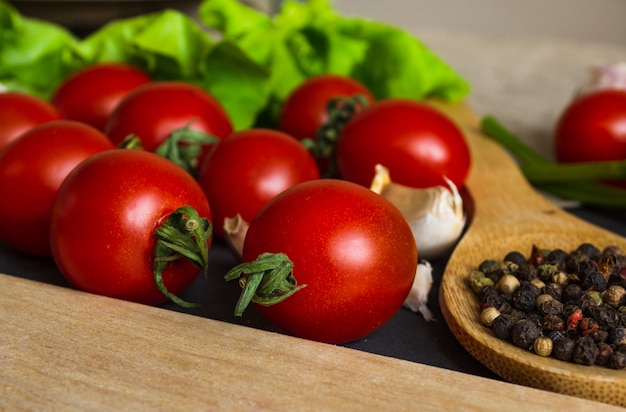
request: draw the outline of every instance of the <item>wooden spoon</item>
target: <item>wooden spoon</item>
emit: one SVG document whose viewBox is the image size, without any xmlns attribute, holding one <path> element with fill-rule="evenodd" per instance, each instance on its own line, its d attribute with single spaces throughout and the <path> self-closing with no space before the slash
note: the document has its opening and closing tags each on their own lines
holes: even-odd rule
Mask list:
<svg viewBox="0 0 626 412">
<path fill-rule="evenodd" d="M 514 161 L 503 148 L 482 134 L 479 129 L 479 118 L 465 105 L 434 105 L 451 116 L 464 131 L 471 149 L 473 164 L 466 186 L 474 201 L 474 216 L 467 231 L 452 254 L 444 273 L 439 294 L 440 305 L 446 322 L 458 340 L 474 357 L 507 381 L 542 389 L 622 406 L 626 406 L 626 371 L 596 366 L 583 366 L 550 358 L 544 358 L 497 338 L 480 322 L 478 301 L 466 282 L 468 273 L 486 258 L 500 260 L 510 251 L 517 250 L 528 256 L 534 243 L 540 248 L 572 250 L 585 241 L 602 248 L 613 244 L 626 250 L 626 239 L 582 220 L 560 209 L 536 192 L 525 179 Z"/>
</svg>

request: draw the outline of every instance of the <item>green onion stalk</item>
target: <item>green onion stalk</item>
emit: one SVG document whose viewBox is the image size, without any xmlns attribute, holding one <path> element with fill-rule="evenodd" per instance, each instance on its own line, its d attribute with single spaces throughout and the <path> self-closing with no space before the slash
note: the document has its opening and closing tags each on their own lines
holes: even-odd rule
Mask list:
<svg viewBox="0 0 626 412">
<path fill-rule="evenodd" d="M 607 181 L 622 181 L 626 186 L 626 160 L 616 161 L 561 163 L 556 163 L 548 160 L 523 142 L 491 115 L 486 115 L 481 122 L 481 128 L 486 135 L 499 143 L 506 149 L 519 161 L 521 171 L 529 182 L 538 189 L 566 199 L 577 201 L 587 205 L 614 208 L 621 208 L 626 207 L 626 190 L 606 184 Z"/>
</svg>

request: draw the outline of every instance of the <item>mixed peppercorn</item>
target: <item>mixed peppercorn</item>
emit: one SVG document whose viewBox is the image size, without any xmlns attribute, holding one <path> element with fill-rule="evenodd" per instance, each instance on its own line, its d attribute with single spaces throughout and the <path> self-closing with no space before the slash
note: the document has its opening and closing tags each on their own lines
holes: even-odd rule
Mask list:
<svg viewBox="0 0 626 412">
<path fill-rule="evenodd" d="M 618 369 L 626 368 L 626 255 L 619 247 L 611 246 L 601 250 L 591 243 L 585 243 L 569 253 L 561 249 L 548 250 L 533 246 L 529 258 L 516 251 L 508 253 L 501 262 L 486 260 L 469 274 L 468 282 L 480 301 L 481 320 L 485 326 L 490 327 L 496 337 L 508 341 L 521 348 L 533 351 L 539 356 L 551 356 L 557 359 L 584 365 L 597 365 Z"/>
</svg>

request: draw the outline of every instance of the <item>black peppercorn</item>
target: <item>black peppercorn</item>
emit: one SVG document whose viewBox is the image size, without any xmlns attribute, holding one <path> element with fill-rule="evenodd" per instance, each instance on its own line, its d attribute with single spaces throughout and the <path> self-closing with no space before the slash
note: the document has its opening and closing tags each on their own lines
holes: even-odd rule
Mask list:
<svg viewBox="0 0 626 412">
<path fill-rule="evenodd" d="M 594 364 L 599 353 L 598 347 L 590 336 L 583 336 L 577 340 L 573 350 L 572 361 L 578 364 L 585 365 L 592 365 Z"/>
<path fill-rule="evenodd" d="M 566 334 L 563 331 L 559 330 L 552 330 L 554 331 L 549 331 L 545 334 L 554 342 L 556 342 L 562 339 L 566 338 Z"/>
<path fill-rule="evenodd" d="M 499 339 L 508 340 L 510 336 L 513 327 L 517 321 L 511 316 L 507 314 L 502 314 L 496 318 L 492 322 L 491 327 L 495 336 L 499 338 Z"/>
<path fill-rule="evenodd" d="M 579 272 L 579 274 L 582 278 L 582 286 L 584 289 L 597 291 L 602 292 L 606 290 L 608 282 L 606 277 L 594 266 L 590 267 L 587 267 Z"/>
<path fill-rule="evenodd" d="M 560 360 L 567 361 L 571 361 L 572 359 L 574 348 L 576 344 L 574 340 L 568 337 L 562 337 L 564 338 L 554 341 L 553 354 L 554 357 Z"/>
<path fill-rule="evenodd" d="M 519 265 L 515 273 L 516 276 L 522 281 L 530 281 L 538 277 L 537 268 L 533 265 L 526 263 L 522 263 L 524 264 Z"/>
<path fill-rule="evenodd" d="M 547 284 L 542 288 L 542 293 L 547 294 L 560 301 L 562 300 L 563 289 L 562 285 L 555 283 L 551 282 Z"/>
<path fill-rule="evenodd" d="M 531 349 L 534 342 L 537 338 L 541 336 L 541 330 L 539 326 L 534 322 L 530 320 L 524 319 L 517 322 L 513 327 L 511 331 L 510 338 L 513 343 L 517 346 L 524 349 Z"/>
<path fill-rule="evenodd" d="M 609 336 L 609 332 L 606 330 L 598 328 L 595 332 L 593 332 L 590 336 L 595 340 L 596 344 L 605 343 L 607 342 Z"/>
<path fill-rule="evenodd" d="M 609 362 L 609 357 L 615 352 L 612 346 L 606 343 L 597 343 L 598 351 L 598 356 L 596 357 L 595 364 L 602 366 L 606 366 Z"/>
<path fill-rule="evenodd" d="M 626 354 L 622 352 L 614 352 L 610 355 L 609 359 L 608 364 L 611 368 L 619 370 L 620 369 L 624 369 L 626 366 Z"/>
<path fill-rule="evenodd" d="M 547 256 L 546 259 L 547 261 L 555 263 L 560 262 L 565 262 L 569 255 L 568 253 L 561 249 L 556 249 L 552 250 Z"/>
<path fill-rule="evenodd" d="M 535 307 L 536 299 L 542 291 L 530 282 L 522 282 L 520 286 L 513 292 L 512 299 L 512 304 L 514 308 L 527 312 L 533 310 Z"/>
<path fill-rule="evenodd" d="M 586 254 L 578 250 L 571 253 L 568 257 L 566 263 L 566 270 L 571 273 L 576 273 L 580 272 L 581 266 L 588 263 L 592 263 L 590 259 Z"/>
<path fill-rule="evenodd" d="M 626 328 L 621 327 L 617 327 L 609 331 L 609 342 L 617 346 L 622 345 L 626 345 Z"/>
<path fill-rule="evenodd" d="M 594 245 L 590 243 L 583 243 L 578 246 L 577 251 L 578 251 L 583 253 L 591 259 L 597 259 L 600 255 L 601 253 L 599 249 Z"/>
<path fill-rule="evenodd" d="M 613 308 L 607 305 L 602 305 L 598 306 L 593 306 L 588 309 L 588 313 L 593 317 L 601 328 L 608 330 L 618 327 L 620 319 L 617 311 Z"/>
<path fill-rule="evenodd" d="M 507 253 L 504 258 L 504 262 L 511 262 L 517 264 L 518 266 L 526 263 L 526 259 L 524 255 L 520 252 L 516 251 L 512 251 L 512 252 Z"/>
<path fill-rule="evenodd" d="M 567 285 L 563 288 L 562 299 L 563 302 L 566 303 L 574 302 L 578 301 L 580 297 L 584 291 L 582 287 L 576 283 L 572 283 Z"/>
<path fill-rule="evenodd" d="M 559 331 L 563 330 L 565 326 L 565 322 L 562 317 L 555 314 L 548 314 L 544 317 L 543 326 L 544 331 Z"/>
<path fill-rule="evenodd" d="M 555 299 L 551 299 L 551 300 L 543 302 L 540 306 L 539 309 L 541 313 L 546 314 L 558 315 L 564 312 L 563 311 L 564 306 L 559 300 Z"/>
</svg>

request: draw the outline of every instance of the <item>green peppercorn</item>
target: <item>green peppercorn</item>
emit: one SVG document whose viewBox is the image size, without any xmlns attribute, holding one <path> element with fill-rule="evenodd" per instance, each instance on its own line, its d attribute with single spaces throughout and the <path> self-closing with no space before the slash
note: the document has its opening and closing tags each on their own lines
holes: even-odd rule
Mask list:
<svg viewBox="0 0 626 412">
<path fill-rule="evenodd" d="M 544 281 L 550 281 L 552 278 L 552 276 L 560 271 L 559 267 L 556 264 L 552 263 L 546 263 L 539 265 L 537 268 L 537 273 L 538 277 Z"/>
<path fill-rule="evenodd" d="M 479 264 L 478 269 L 480 271 L 486 274 L 496 271 L 500 269 L 500 266 L 498 262 L 494 260 L 485 260 Z"/>
</svg>

